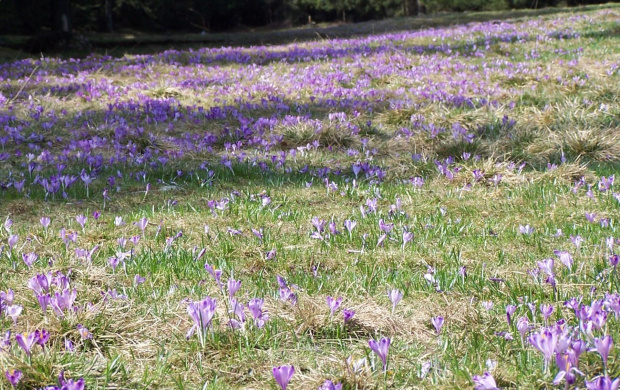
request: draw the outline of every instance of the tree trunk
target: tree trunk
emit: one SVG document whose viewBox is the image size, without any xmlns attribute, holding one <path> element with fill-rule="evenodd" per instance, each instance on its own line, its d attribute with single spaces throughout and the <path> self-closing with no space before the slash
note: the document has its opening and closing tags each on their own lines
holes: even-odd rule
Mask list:
<svg viewBox="0 0 620 390">
<path fill-rule="evenodd" d="M 51 0 L 52 16 L 52 25 L 53 31 L 60 33 L 66 37 L 70 37 L 72 33 L 72 29 L 70 13 L 70 0 Z"/>
<path fill-rule="evenodd" d="M 114 33 L 113 12 L 114 4 L 114 0 L 103 0 L 103 12 L 105 31 L 109 33 Z"/>
</svg>

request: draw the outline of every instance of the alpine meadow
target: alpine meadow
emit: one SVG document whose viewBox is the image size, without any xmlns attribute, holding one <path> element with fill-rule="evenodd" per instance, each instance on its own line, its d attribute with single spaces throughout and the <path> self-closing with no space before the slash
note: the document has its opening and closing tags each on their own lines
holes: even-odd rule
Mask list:
<svg viewBox="0 0 620 390">
<path fill-rule="evenodd" d="M 80 58 L 37 56 L 0 63 L 0 389 L 347 389 L 567 389 L 618 390 L 620 383 L 620 185 L 620 4 L 523 12 L 515 17 L 454 20 L 443 26 L 408 28 L 417 18 L 379 21 L 380 30 L 365 22 L 347 37 L 321 36 L 269 45 L 177 48 L 152 54 L 92 55 Z"/>
</svg>

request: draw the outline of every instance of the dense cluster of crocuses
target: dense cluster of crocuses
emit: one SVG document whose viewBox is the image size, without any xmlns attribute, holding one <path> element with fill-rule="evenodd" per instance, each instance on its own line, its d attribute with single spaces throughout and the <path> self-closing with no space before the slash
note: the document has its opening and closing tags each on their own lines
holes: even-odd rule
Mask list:
<svg viewBox="0 0 620 390">
<path fill-rule="evenodd" d="M 526 102 L 534 101 L 530 111 L 545 112 L 551 106 L 536 102 L 533 93 L 575 94 L 606 77 L 617 83 L 620 66 L 617 59 L 584 59 L 580 28 L 620 21 L 617 9 L 516 22 L 488 23 L 270 47 L 201 49 L 117 58 L 94 55 L 81 60 L 29 59 L 0 65 L 0 201 L 44 201 L 54 205 L 72 203 L 96 208 L 67 218 L 37 215 L 38 224 L 10 214 L 0 228 L 0 271 L 12 274 L 9 285 L 0 280 L 0 365 L 10 386 L 25 388 L 58 382 L 45 389 L 80 390 L 90 381 L 88 368 L 63 363 L 68 356 L 95 351 L 102 356 L 114 343 L 114 336 L 101 336 L 108 323 L 92 321 L 93 316 L 114 317 L 119 305 L 147 299 L 154 313 L 163 298 L 183 290 L 182 309 L 167 317 L 184 344 L 215 351 L 227 340 L 235 340 L 232 349 L 266 349 L 263 339 L 289 331 L 296 340 L 308 316 L 320 324 L 309 331 L 311 339 L 336 337 L 340 343 L 357 341 L 366 357 L 343 359 L 345 369 L 312 382 L 322 390 L 335 390 L 380 371 L 386 386 L 414 361 L 420 368 L 415 380 L 450 381 L 450 372 L 437 356 L 434 362 L 411 353 L 411 340 L 401 341 L 400 327 L 412 320 L 407 301 L 416 289 L 448 301 L 455 288 L 476 290 L 471 301 L 483 322 L 501 315 L 503 328 L 493 328 L 499 346 L 516 345 L 543 363 L 537 374 L 550 386 L 601 390 L 618 389 L 613 330 L 620 318 L 617 217 L 603 208 L 620 205 L 614 174 L 572 177 L 575 186 L 560 195 L 588 205 L 570 232 L 522 220 L 511 226 L 515 238 L 535 253 L 534 240 L 552 241 L 556 248 L 537 258 L 517 281 L 485 274 L 485 266 L 475 272 L 460 263 L 460 251 L 453 250 L 456 268 L 446 271 L 425 258 L 419 282 L 398 280 L 399 264 L 426 241 L 445 249 L 449 240 L 430 238 L 438 231 L 456 236 L 470 228 L 446 207 L 438 205 L 437 218 L 423 219 L 406 199 L 435 180 L 459 195 L 480 187 L 494 191 L 512 182 L 530 183 L 527 147 L 518 159 L 495 160 L 485 147 L 509 144 L 511 150 L 535 136 L 517 132 Z M 369 315 L 352 294 L 322 288 L 320 261 L 294 280 L 280 260 L 304 245 L 329 256 L 339 250 L 356 255 L 380 252 L 399 259 L 387 269 L 368 268 L 368 285 L 380 273 L 391 282 L 381 283 L 374 314 Z M 348 205 L 338 213 L 318 207 L 305 221 L 286 206 L 287 196 L 265 191 L 254 195 L 242 185 L 253 180 L 278 186 L 285 181 L 300 184 L 301 191 L 320 191 L 328 199 Z M 199 228 L 201 243 L 185 238 L 197 231 L 195 222 L 180 227 L 156 216 L 175 215 L 181 202 L 173 198 L 187 190 L 204 191 L 224 188 L 217 197 L 200 198 L 201 207 L 186 201 L 188 209 L 214 222 Z M 445 350 L 452 341 L 451 329 L 461 326 L 441 311 L 424 316 L 424 336 Z M 306 371 L 303 364 L 278 356 L 261 375 L 270 377 L 284 390 Z M 498 375 L 507 363 L 488 359 L 483 374 L 466 377 L 479 390 L 511 386 Z M 171 196 L 149 214 L 115 215 L 123 198 L 147 203 L 162 196 Z M 255 256 L 255 252 L 236 251 L 235 244 L 250 241 L 259 254 L 253 269 L 238 268 L 229 256 Z M 593 114 L 604 123 L 617 123 L 618 109 L 602 102 Z M 293 222 L 304 242 L 284 245 L 287 235 L 279 229 L 283 222 Z M 319 311 L 300 281 L 307 277 L 317 286 Z M 561 171 L 567 162 L 563 148 L 545 172 Z M 187 272 L 195 264 L 204 279 L 189 288 Z M 497 290 L 510 301 L 498 303 L 483 295 Z M 389 318 L 390 325 L 375 329 L 367 325 L 369 316 L 376 322 Z M 278 228 L 257 225 L 259 215 L 272 218 Z M 406 187 L 402 195 L 385 191 L 386 183 Z M 594 228 L 607 234 L 604 243 L 594 242 Z M 165 278 L 171 290 L 162 293 L 155 287 Z M 252 275 L 258 273 L 261 287 L 250 286 Z M 581 103 L 586 109 L 595 98 L 587 94 Z M 34 376 L 41 363 L 54 368 Z M 567 296 L 567 285 L 584 293 Z M 156 354 L 158 359 L 167 353 L 163 342 Z M 601 162 L 619 159 L 601 152 Z M 392 347 L 407 357 L 395 361 Z M 240 208 L 251 209 L 247 218 L 240 216 Z M 445 216 L 449 223 L 436 227 Z"/>
</svg>

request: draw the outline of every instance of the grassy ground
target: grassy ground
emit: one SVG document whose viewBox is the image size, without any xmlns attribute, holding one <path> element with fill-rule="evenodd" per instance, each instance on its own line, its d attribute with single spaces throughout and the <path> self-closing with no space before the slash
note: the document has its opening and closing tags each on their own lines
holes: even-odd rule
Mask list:
<svg viewBox="0 0 620 390">
<path fill-rule="evenodd" d="M 527 339 L 560 320 L 557 326 L 595 350 L 595 339 L 608 335 L 618 339 L 617 271 L 609 261 L 618 250 L 620 206 L 617 184 L 607 188 L 605 180 L 620 168 L 620 73 L 619 6 L 607 6 L 493 23 L 480 23 L 346 40 L 326 40 L 281 46 L 162 52 L 155 55 L 128 55 L 117 59 L 94 56 L 75 63 L 56 59 L 19 61 L 0 67 L 1 156 L 0 161 L 0 216 L 7 218 L 0 232 L 0 291 L 14 290 L 14 301 L 4 298 L 5 307 L 23 307 L 19 316 L 0 315 L 0 331 L 11 331 L 11 346 L 0 345 L 0 368 L 24 373 L 18 388 L 36 388 L 52 384 L 63 369 L 68 378 L 84 378 L 87 388 L 254 388 L 276 388 L 271 367 L 292 364 L 296 368 L 289 389 L 318 388 L 327 378 L 347 389 L 404 388 L 472 388 L 472 376 L 490 372 L 500 388 L 552 388 L 558 370 L 554 356 L 548 364 Z M 69 309 L 43 312 L 27 281 L 48 271 L 67 275 L 78 296 Z M 581 354 L 577 386 L 604 373 L 615 379 L 620 373 L 614 346 L 605 367 L 596 351 Z M 265 326 L 259 327 L 246 307 L 243 328 L 233 329 L 229 321 L 242 319 L 232 311 L 227 280 L 242 281 L 235 300 L 245 305 L 255 298 L 264 299 Z M 187 311 L 190 302 L 216 298 L 215 316 L 206 330 L 185 338 L 193 323 Z M 50 333 L 50 340 L 27 356 L 14 335 L 43 329 Z M 367 342 L 391 337 L 387 370 Z M 564 303 L 576 297 L 594 308 L 580 320 Z M 65 175 L 77 179 L 54 190 L 45 186 Z M 342 305 L 331 316 L 326 297 L 343 297 Z M 205 263 L 222 271 L 221 287 L 205 268 Z M 554 251 L 568 251 L 574 263 L 568 268 Z M 387 295 L 394 288 L 404 294 L 395 306 Z M 56 273 L 52 296 L 66 287 Z M 553 314 L 543 319 L 540 305 L 553 305 Z M 431 318 L 443 317 L 444 327 L 437 333 Z M 39 256 L 31 267 L 22 260 L 30 252 Z M 345 324 L 342 309 L 355 310 L 353 318 Z M 530 322 L 522 337 L 516 323 Z M 40 224 L 41 217 L 52 218 L 48 229 Z M 516 309 L 507 322 L 507 305 Z M 87 218 L 83 227 L 76 219 L 80 214 Z M 0 381 L 0 389 L 10 388 L 9 381 Z M 551 271 L 543 262 L 555 258 Z"/>
</svg>

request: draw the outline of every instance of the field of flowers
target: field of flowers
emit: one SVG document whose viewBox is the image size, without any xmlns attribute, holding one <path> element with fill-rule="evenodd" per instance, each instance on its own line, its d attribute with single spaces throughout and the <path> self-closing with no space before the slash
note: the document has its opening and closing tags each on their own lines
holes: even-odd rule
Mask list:
<svg viewBox="0 0 620 390">
<path fill-rule="evenodd" d="M 39 58 L 0 65 L 0 389 L 197 389 L 336 389 L 427 388 L 618 389 L 620 320 L 620 189 L 614 178 L 620 167 L 620 5 L 527 18 L 276 46 L 200 49 L 116 58 L 95 55 L 82 59 Z"/>
</svg>

